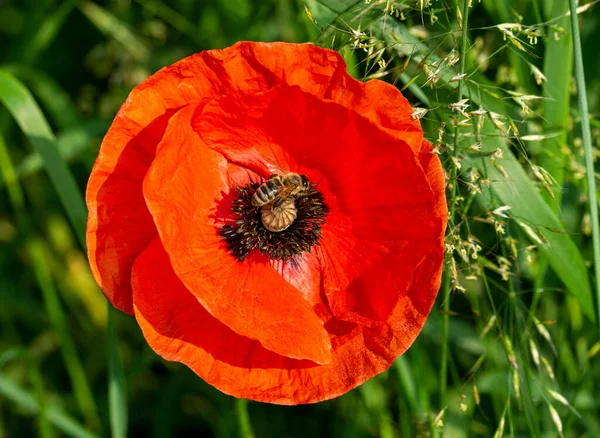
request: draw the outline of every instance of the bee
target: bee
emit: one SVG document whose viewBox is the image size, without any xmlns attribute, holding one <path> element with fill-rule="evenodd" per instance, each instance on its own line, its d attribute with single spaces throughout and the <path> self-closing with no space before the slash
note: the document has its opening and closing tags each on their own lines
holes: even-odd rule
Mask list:
<svg viewBox="0 0 600 438">
<path fill-rule="evenodd" d="M 252 206 L 259 207 L 272 203 L 282 203 L 289 197 L 295 197 L 308 190 L 311 186 L 310 182 L 306 176 L 294 173 L 287 173 L 282 175 L 273 174 L 269 176 L 269 179 L 259 186 L 253 195 L 252 200 Z"/>
<path fill-rule="evenodd" d="M 282 175 L 273 174 L 257 189 L 253 195 L 252 200 L 252 205 L 256 207 L 261 207 L 261 220 L 266 229 L 273 232 L 280 232 L 288 228 L 295 221 L 297 214 L 297 210 L 295 204 L 295 199 L 304 194 L 310 189 L 311 184 L 306 176 L 294 173 L 287 173 Z"/>
<path fill-rule="evenodd" d="M 295 199 L 291 197 L 286 198 L 281 198 L 282 201 L 277 205 L 274 203 L 264 205 L 261 209 L 261 220 L 266 229 L 273 232 L 280 232 L 288 228 L 295 220 L 297 216 L 297 209 L 295 205 Z"/>
</svg>

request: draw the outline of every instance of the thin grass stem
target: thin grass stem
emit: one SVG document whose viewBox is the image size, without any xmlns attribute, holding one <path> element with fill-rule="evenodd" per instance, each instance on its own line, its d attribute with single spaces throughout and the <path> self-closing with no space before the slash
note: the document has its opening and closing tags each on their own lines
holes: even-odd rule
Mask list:
<svg viewBox="0 0 600 438">
<path fill-rule="evenodd" d="M 107 301 L 108 323 L 109 361 L 109 410 L 112 438 L 124 438 L 127 436 L 128 416 L 124 376 L 120 360 L 119 360 L 116 335 L 114 327 L 114 310 L 111 304 Z"/>
<path fill-rule="evenodd" d="M 577 6 L 575 0 L 570 0 L 569 3 L 571 15 L 571 23 L 573 38 L 575 78 L 578 92 L 578 100 L 579 110 L 581 117 L 581 125 L 585 157 L 590 213 L 592 225 L 592 236 L 594 263 L 594 271 L 596 279 L 596 299 L 598 322 L 600 326 L 600 224 L 598 214 L 598 210 L 592 142 L 587 99 L 583 60 L 577 13 Z"/>
<path fill-rule="evenodd" d="M 448 341 L 449 312 L 450 306 L 450 274 L 448 270 L 448 262 L 451 255 L 446 257 L 445 264 L 446 268 L 444 273 L 442 286 L 443 306 L 444 313 L 442 317 L 442 348 L 440 372 L 440 393 L 441 407 L 445 406 L 446 401 L 449 347 Z M 460 55 L 460 74 L 463 74 L 466 68 L 466 54 L 468 47 L 467 35 L 469 14 L 468 7 L 468 0 L 463 0 L 462 5 L 462 31 Z M 449 224 L 454 224 L 455 204 L 453 201 L 457 195 L 456 168 L 452 169 L 451 180 L 453 184 L 451 197 L 450 201 Z M 458 128 L 455 129 L 453 156 L 456 155 L 458 147 Z M 463 92 L 463 82 L 460 81 L 458 87 L 458 101 L 462 100 Z"/>
</svg>

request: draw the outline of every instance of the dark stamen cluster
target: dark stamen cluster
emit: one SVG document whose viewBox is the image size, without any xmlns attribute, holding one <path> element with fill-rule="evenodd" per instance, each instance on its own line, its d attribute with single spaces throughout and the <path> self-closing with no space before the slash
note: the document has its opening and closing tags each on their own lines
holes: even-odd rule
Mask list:
<svg viewBox="0 0 600 438">
<path fill-rule="evenodd" d="M 295 200 L 295 205 L 297 209 L 297 218 L 288 228 L 280 232 L 272 232 L 266 229 L 261 220 L 261 207 L 253 207 L 252 202 L 252 196 L 260 185 L 256 182 L 251 182 L 243 187 L 237 187 L 239 195 L 233 202 L 232 211 L 238 218 L 234 225 L 226 225 L 221 228 L 220 235 L 225 241 L 228 249 L 239 261 L 243 261 L 254 248 L 258 249 L 262 254 L 267 254 L 273 259 L 287 260 L 306 251 L 310 252 L 312 247 L 319 244 L 321 237 L 321 227 L 325 222 L 325 218 L 329 210 L 321 194 L 313 185 L 306 193 Z"/>
</svg>

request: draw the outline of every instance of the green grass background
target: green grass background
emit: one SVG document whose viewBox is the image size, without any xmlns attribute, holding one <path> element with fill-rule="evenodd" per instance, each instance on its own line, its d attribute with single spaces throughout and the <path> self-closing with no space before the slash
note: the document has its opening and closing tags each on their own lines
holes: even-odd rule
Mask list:
<svg viewBox="0 0 600 438">
<path fill-rule="evenodd" d="M 554 0 L 459 1 L 323 0 L 171 0 L 0 0 L 0 437 L 187 436 L 302 437 L 306 436 L 381 437 L 446 436 L 600 436 L 600 344 L 588 184 L 585 177 L 584 146 L 596 158 L 600 128 L 600 62 L 597 55 L 600 38 L 600 6 L 592 6 L 579 11 L 589 114 L 581 114 L 577 102 L 568 1 Z M 430 110 L 421 119 L 428 138 L 438 147 L 447 173 L 450 220 L 444 282 L 429 321 L 412 348 L 387 371 L 340 398 L 310 406 L 284 407 L 235 400 L 207 385 L 183 365 L 162 361 L 146 344 L 133 318 L 110 310 L 91 277 L 83 247 L 85 212 L 81 197 L 102 137 L 119 107 L 133 87 L 158 69 L 200 50 L 226 47 L 240 40 L 311 42 L 340 50 L 357 79 L 381 78 L 400 87 L 413 106 Z M 579 128 L 583 119 L 592 125 L 592 140 L 585 146 Z M 468 98 L 466 113 L 483 110 L 466 116 L 450 106 Z"/>
</svg>

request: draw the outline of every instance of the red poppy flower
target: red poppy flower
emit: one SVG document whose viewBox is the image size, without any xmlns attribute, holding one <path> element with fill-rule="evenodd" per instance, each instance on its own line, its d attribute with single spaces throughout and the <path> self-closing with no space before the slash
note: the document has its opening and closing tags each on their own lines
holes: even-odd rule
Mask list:
<svg viewBox="0 0 600 438">
<path fill-rule="evenodd" d="M 90 264 L 96 281 L 114 306 L 135 316 L 150 346 L 165 359 L 184 363 L 205 380 L 227 394 L 281 404 L 310 403 L 339 396 L 389 367 L 412 343 L 425 322 L 439 288 L 443 255 L 443 237 L 447 216 L 442 169 L 403 95 L 393 86 L 376 80 L 362 83 L 351 78 L 341 57 L 335 52 L 310 45 L 241 42 L 227 49 L 201 52 L 159 71 L 134 89 L 116 117 L 103 142 L 86 191 L 89 214 L 87 237 Z M 273 174 L 281 176 L 289 172 L 305 175 L 311 183 L 303 194 L 285 200 L 298 216 L 288 229 L 271 233 L 261 223 L 263 208 L 252 204 L 253 193 Z"/>
</svg>

